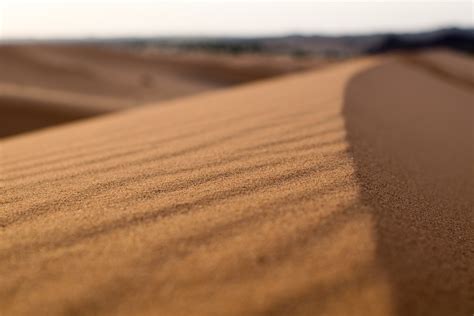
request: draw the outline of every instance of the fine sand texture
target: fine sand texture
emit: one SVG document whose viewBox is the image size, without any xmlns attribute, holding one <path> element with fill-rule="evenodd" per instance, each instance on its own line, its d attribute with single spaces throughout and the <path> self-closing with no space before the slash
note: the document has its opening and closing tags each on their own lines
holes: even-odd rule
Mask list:
<svg viewBox="0 0 474 316">
<path fill-rule="evenodd" d="M 26 44 L 22 45 L 0 45 L 0 114 L 2 121 L 0 128 L 0 138 L 44 127 L 105 113 L 144 105 L 152 102 L 163 101 L 214 89 L 270 77 L 323 64 L 321 60 L 300 60 L 291 58 L 247 55 L 237 58 L 225 55 L 207 54 L 165 53 L 158 50 L 142 50 L 121 48 L 102 45 L 56 44 Z"/>
<path fill-rule="evenodd" d="M 1 140 L 0 281 L 0 314 L 8 315 L 470 315 L 474 310 L 474 264 L 473 233 L 474 163 L 473 142 L 474 92 L 415 62 L 394 56 L 355 60 L 330 67 L 170 101 L 162 105 L 143 107 Z"/>
</svg>

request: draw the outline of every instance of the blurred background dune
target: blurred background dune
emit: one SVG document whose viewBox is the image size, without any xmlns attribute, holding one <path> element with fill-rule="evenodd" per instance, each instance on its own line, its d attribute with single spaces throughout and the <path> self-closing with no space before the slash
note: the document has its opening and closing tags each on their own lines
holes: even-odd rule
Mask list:
<svg viewBox="0 0 474 316">
<path fill-rule="evenodd" d="M 0 111 L 2 119 L 0 126 L 0 138 L 70 121 L 153 103 L 298 71 L 320 67 L 350 58 L 383 53 L 429 49 L 450 49 L 469 54 L 473 54 L 472 4 L 467 1 L 410 3 L 406 1 L 371 2 L 279 1 L 272 3 L 265 1 L 192 1 L 182 0 L 174 2 L 141 0 L 133 2 L 122 0 L 114 2 L 107 1 L 3 0 L 0 9 Z M 461 71 L 467 76 L 471 73 L 468 67 Z"/>
</svg>

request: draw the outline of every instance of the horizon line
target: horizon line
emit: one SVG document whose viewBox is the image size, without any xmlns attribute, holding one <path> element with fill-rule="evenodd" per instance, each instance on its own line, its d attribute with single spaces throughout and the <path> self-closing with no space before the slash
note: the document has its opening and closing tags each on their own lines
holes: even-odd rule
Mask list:
<svg viewBox="0 0 474 316">
<path fill-rule="evenodd" d="M 305 37 L 330 37 L 334 38 L 341 37 L 356 37 L 398 34 L 403 35 L 434 32 L 438 31 L 459 29 L 457 30 L 474 31 L 474 26 L 460 25 L 456 25 L 450 24 L 450 25 L 413 29 L 404 31 L 388 30 L 382 30 L 347 32 L 303 32 L 293 31 L 276 33 L 272 34 L 268 33 L 264 33 L 252 35 L 248 34 L 227 33 L 217 34 L 192 34 L 190 33 L 161 35 L 159 34 L 154 35 L 150 34 L 132 34 L 112 35 L 99 34 L 95 35 L 87 35 L 47 36 L 33 36 L 5 37 L 0 34 L 0 43 L 9 42 L 45 42 L 90 41 L 100 41 L 154 39 L 160 40 L 173 39 L 260 39 L 273 38 L 294 37 L 298 36 Z"/>
</svg>

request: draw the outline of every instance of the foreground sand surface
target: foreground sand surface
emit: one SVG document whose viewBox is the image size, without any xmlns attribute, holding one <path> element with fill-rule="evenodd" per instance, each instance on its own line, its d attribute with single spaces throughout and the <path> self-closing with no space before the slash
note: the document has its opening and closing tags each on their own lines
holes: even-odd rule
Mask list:
<svg viewBox="0 0 474 316">
<path fill-rule="evenodd" d="M 474 309 L 473 199 L 474 195 L 473 142 L 474 93 L 465 85 L 459 85 L 442 74 L 402 58 L 388 57 L 352 61 L 318 71 L 298 74 L 172 101 L 165 105 L 131 110 L 3 140 L 1 148 L 0 273 L 0 315 L 401 315 L 470 315 Z"/>
</svg>

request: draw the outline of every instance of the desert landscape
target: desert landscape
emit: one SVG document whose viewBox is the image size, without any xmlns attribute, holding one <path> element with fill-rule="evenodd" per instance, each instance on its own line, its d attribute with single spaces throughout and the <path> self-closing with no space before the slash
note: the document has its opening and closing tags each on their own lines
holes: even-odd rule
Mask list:
<svg viewBox="0 0 474 316">
<path fill-rule="evenodd" d="M 448 50 L 414 54 L 359 58 L 316 69 L 145 106 L 2 139 L 1 143 L 2 195 L 0 253 L 1 266 L 0 310 L 6 315 L 54 314 L 155 315 L 365 315 L 467 315 L 473 310 L 472 289 L 473 264 L 472 239 L 474 183 L 472 71 L 474 64 L 471 58 Z M 87 105 L 99 112 L 104 108 L 91 102 Z"/>
<path fill-rule="evenodd" d="M 140 51 L 115 47 L 81 44 L 55 43 L 57 44 L 28 44 L 0 45 L 0 110 L 4 119 L 0 128 L 0 137 L 79 119 L 193 94 L 204 91 L 257 80 L 300 70 L 322 66 L 328 63 L 329 59 L 313 58 L 306 60 L 299 60 L 285 56 L 262 56 L 254 54 L 247 54 L 236 59 L 228 55 L 219 55 L 207 53 L 167 53 L 161 50 L 152 50 Z"/>
<path fill-rule="evenodd" d="M 320 316 L 372 316 L 474 315 L 474 29 L 465 7 L 433 2 L 427 12 L 426 3 L 376 2 L 276 2 L 270 6 L 259 0 L 251 3 L 186 2 L 103 2 L 41 2 L 41 6 L 27 0 L 6 0 L 10 6 L 0 6 L 0 316 L 156 315 L 163 316 Z M 332 33 L 320 34 L 315 31 L 332 28 Z M 190 35 L 170 35 L 180 31 Z"/>
</svg>

